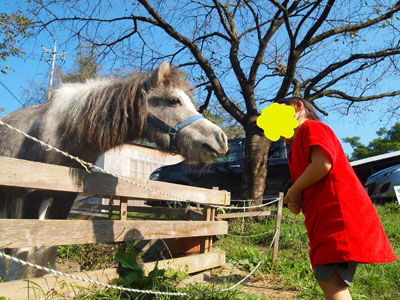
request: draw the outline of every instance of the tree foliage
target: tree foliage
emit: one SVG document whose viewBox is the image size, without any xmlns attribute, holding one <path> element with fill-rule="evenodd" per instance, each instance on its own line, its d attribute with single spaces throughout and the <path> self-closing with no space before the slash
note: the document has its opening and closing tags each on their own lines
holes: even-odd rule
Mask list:
<svg viewBox="0 0 400 300">
<path fill-rule="evenodd" d="M 377 131 L 378 138 L 371 141 L 367 146 L 363 145 L 360 141 L 360 137 L 348 137 L 343 139 L 343 141 L 348 143 L 352 146 L 353 150 L 351 160 L 356 160 L 365 158 L 381 154 L 385 154 L 391 152 L 400 150 L 400 123 L 396 122 L 394 126 L 390 129 L 382 128 Z"/>
<path fill-rule="evenodd" d="M 78 47 L 76 55 L 74 68 L 70 71 L 65 73 L 64 74 L 60 68 L 58 68 L 57 79 L 60 83 L 66 83 L 83 82 L 88 79 L 93 78 L 97 76 L 101 68 L 99 64 L 96 60 L 97 55 L 96 51 L 85 46 L 82 45 Z"/>
<path fill-rule="evenodd" d="M 163 1 L 157 0 L 120 1 L 118 6 L 109 1 L 94 1 L 70 0 L 66 1 L 32 0 L 32 11 L 38 18 L 39 26 L 55 33 L 60 26 L 69 31 L 58 33 L 67 43 L 82 41 L 100 50 L 99 58 L 115 65 L 130 66 L 134 69 L 149 70 L 165 59 L 185 69 L 197 87 L 210 86 L 214 96 L 205 107 L 214 107 L 217 103 L 242 126 L 246 136 L 245 161 L 242 184 L 243 198 L 259 199 L 264 191 L 269 143 L 256 125 L 256 120 L 262 108 L 268 103 L 276 99 L 292 95 L 302 96 L 311 101 L 320 112 L 326 114 L 324 106 L 340 103 L 351 109 L 361 103 L 371 100 L 381 101 L 391 97 L 391 109 L 394 114 L 398 111 L 400 91 L 399 87 L 382 84 L 386 80 L 398 78 L 400 52 L 398 22 L 400 2 L 389 0 L 360 1 L 352 0 L 317 0 L 303 1 L 273 0 L 238 0 L 234 1 L 202 0 Z M 209 92 L 198 88 L 198 99 L 206 99 Z"/>
<path fill-rule="evenodd" d="M 100 71 L 101 67 L 96 60 L 97 55 L 95 51 L 84 46 L 78 46 L 72 69 L 68 70 L 59 66 L 56 68 L 55 85 L 56 87 L 62 83 L 66 83 L 83 82 L 88 79 L 96 77 Z M 24 103 L 24 106 L 33 105 L 44 103 L 47 99 L 48 85 L 45 83 L 41 83 L 31 80 L 28 89 L 24 89 L 22 95 Z"/>
<path fill-rule="evenodd" d="M 11 56 L 17 57 L 21 57 L 26 53 L 21 50 L 19 43 L 22 39 L 29 37 L 31 34 L 30 30 L 33 26 L 31 21 L 27 18 L 28 17 L 20 12 L 22 11 L 17 11 L 9 13 L 1 12 L 0 15 L 0 59 L 5 63 L 0 66 L 0 70 L 3 74 L 7 74 L 7 69 L 11 68 L 6 64 L 7 58 Z"/>
</svg>

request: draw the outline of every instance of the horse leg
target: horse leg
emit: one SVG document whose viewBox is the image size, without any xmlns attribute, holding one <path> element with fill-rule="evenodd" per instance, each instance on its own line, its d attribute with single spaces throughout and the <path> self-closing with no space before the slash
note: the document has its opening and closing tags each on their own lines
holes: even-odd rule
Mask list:
<svg viewBox="0 0 400 300">
<path fill-rule="evenodd" d="M 78 194 L 74 193 L 58 192 L 54 192 L 53 195 L 54 198 L 48 210 L 47 217 L 49 219 L 67 219 L 74 201 Z"/>
<path fill-rule="evenodd" d="M 14 217 L 25 219 L 44 219 L 48 205 L 51 200 L 45 197 L 45 192 L 41 191 L 33 191 L 26 194 L 23 200 L 23 204 L 18 208 L 18 214 Z M 15 262 L 10 262 L 9 267 L 8 273 L 5 280 L 9 280 L 22 279 L 28 277 L 35 277 L 42 276 L 44 272 L 35 269 L 30 267 L 24 266 Z M 37 247 L 23 247 L 25 248 L 14 249 L 11 251 L 12 255 L 26 261 L 37 264 L 47 266 L 47 261 L 39 260 L 38 262 L 37 257 L 40 253 Z"/>
<path fill-rule="evenodd" d="M 48 193 L 41 191 L 35 191 L 26 196 L 26 202 L 23 208 L 23 213 L 22 217 L 25 219 L 35 219 L 44 220 L 46 216 L 49 207 L 54 197 Z M 55 268 L 55 257 L 54 259 L 54 263 L 50 262 L 48 256 L 49 247 L 32 247 L 30 253 L 32 254 L 29 258 L 32 263 L 43 266 L 48 267 Z M 44 271 L 32 269 L 33 270 L 29 270 L 29 274 L 33 277 L 40 277 L 48 273 Z"/>
<path fill-rule="evenodd" d="M 22 210 L 24 200 L 22 196 L 14 197 L 10 196 L 8 200 L 8 204 L 6 210 L 6 218 L 21 219 L 23 208 Z M 9 281 L 19 279 L 26 278 L 28 270 L 27 266 L 22 265 L 11 260 L 8 265 L 8 269 L 4 277 L 4 281 Z M 28 247 L 26 248 L 18 248 L 11 249 L 10 254 L 13 256 L 26 261 L 30 260 L 32 256 L 32 247 Z"/>
<path fill-rule="evenodd" d="M 75 194 L 61 193 L 57 193 L 56 195 L 52 194 L 52 198 L 47 198 L 47 196 L 43 202 L 42 200 L 42 208 L 47 208 L 47 219 L 66 219 L 68 216 L 74 200 L 76 196 Z M 57 245 L 52 247 L 38 247 L 36 254 L 36 264 L 41 265 L 55 269 L 56 263 Z M 35 271 L 35 276 L 42 276 L 46 274 L 46 272 L 39 270 Z M 45 214 L 44 210 L 41 214 L 43 218 Z M 47 199 L 48 203 L 44 203 Z"/>
<path fill-rule="evenodd" d="M 55 269 L 55 259 L 56 250 L 54 254 L 54 259 L 51 259 L 51 254 L 55 251 L 51 249 L 54 248 L 57 250 L 57 247 L 37 247 L 35 255 L 35 263 L 42 266 L 49 267 Z M 40 203 L 38 211 L 38 220 L 45 220 L 49 208 L 54 198 L 48 195 L 44 195 Z M 40 270 L 36 270 L 33 274 L 34 277 L 40 277 L 46 275 L 48 272 Z"/>
</svg>

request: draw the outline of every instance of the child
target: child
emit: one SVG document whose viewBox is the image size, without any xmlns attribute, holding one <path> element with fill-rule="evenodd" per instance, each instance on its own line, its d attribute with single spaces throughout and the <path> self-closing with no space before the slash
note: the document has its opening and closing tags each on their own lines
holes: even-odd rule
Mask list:
<svg viewBox="0 0 400 300">
<path fill-rule="evenodd" d="M 397 260 L 383 229 L 378 216 L 372 203 L 349 163 L 339 141 L 331 129 L 326 125 L 320 122 L 310 103 L 300 98 L 293 98 L 281 99 L 278 103 L 294 106 L 295 116 L 300 125 L 295 130 L 294 138 L 285 141 L 292 144 L 288 159 L 293 184 L 285 195 L 284 201 L 293 213 L 298 214 L 301 210 L 305 217 L 305 223 L 310 243 L 310 260 L 317 280 L 325 295 L 325 299 L 352 299 L 348 289 L 352 282 L 357 263 L 385 263 Z"/>
</svg>

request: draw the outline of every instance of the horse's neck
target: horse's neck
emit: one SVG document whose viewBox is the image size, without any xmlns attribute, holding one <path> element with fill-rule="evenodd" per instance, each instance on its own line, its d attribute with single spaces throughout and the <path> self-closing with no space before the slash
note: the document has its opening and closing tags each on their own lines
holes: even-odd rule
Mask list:
<svg viewBox="0 0 400 300">
<path fill-rule="evenodd" d="M 84 84 L 68 85 L 59 89 L 52 104 L 52 108 L 49 112 L 48 121 L 58 125 L 58 133 L 56 134 L 60 144 L 64 147 L 74 149 L 87 159 L 94 160 L 102 153 L 109 149 L 119 145 L 127 139 L 127 132 L 123 133 L 118 126 L 121 125 L 123 118 L 126 126 L 126 108 L 119 97 L 115 96 L 116 92 L 115 89 L 120 88 L 117 80 L 101 80 L 97 81 L 89 81 Z"/>
</svg>

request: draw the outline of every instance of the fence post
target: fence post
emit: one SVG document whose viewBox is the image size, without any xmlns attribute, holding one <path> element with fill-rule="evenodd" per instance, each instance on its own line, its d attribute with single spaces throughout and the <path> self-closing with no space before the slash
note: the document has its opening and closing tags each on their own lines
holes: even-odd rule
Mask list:
<svg viewBox="0 0 400 300">
<path fill-rule="evenodd" d="M 120 197 L 120 220 L 126 221 L 127 220 L 128 208 L 128 198 L 126 197 Z"/>
<path fill-rule="evenodd" d="M 210 236 L 203 238 L 203 241 L 200 246 L 200 252 L 203 253 L 210 252 L 212 248 L 213 242 L 213 236 Z M 205 216 L 205 220 L 208 221 L 215 221 L 216 208 L 215 208 L 207 206 L 204 209 Z M 220 188 L 216 187 L 213 187 L 214 190 L 218 190 Z"/>
<path fill-rule="evenodd" d="M 113 204 L 114 196 L 111 196 L 110 198 L 109 196 L 108 212 L 108 219 L 112 220 L 110 219 L 112 219 L 113 211 Z"/>
<path fill-rule="evenodd" d="M 276 235 L 274 243 L 273 254 L 272 263 L 275 264 L 278 256 L 279 245 L 280 229 L 282 217 L 283 201 L 284 193 L 280 192 L 279 195 L 278 207 L 277 211 L 276 224 Z"/>
</svg>

